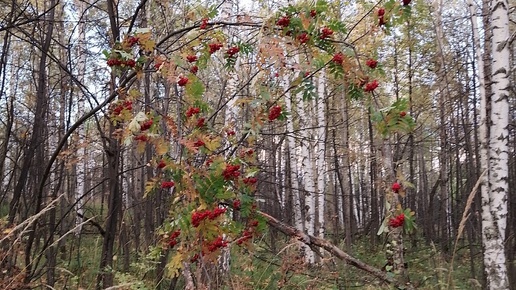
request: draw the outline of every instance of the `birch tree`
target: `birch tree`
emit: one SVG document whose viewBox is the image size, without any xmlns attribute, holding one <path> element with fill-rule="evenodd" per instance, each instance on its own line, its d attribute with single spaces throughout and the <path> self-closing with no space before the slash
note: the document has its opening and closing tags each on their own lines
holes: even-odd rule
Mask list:
<svg viewBox="0 0 516 290">
<path fill-rule="evenodd" d="M 316 190 L 314 169 L 312 160 L 313 156 L 313 152 L 311 152 L 311 130 L 306 128 L 311 116 L 302 112 L 311 113 L 311 109 L 307 108 L 305 101 L 304 103 L 302 92 L 296 95 L 297 99 L 297 109 L 299 113 L 299 124 L 301 131 L 301 140 L 297 148 L 297 153 L 298 159 L 297 159 L 300 178 L 305 194 L 304 199 L 305 211 L 304 215 L 305 221 L 305 230 L 310 236 L 315 234 L 315 217 L 316 195 L 315 197 Z M 313 263 L 315 258 L 313 251 L 312 252 L 309 248 L 305 253 L 305 258 L 308 263 Z"/>
<path fill-rule="evenodd" d="M 505 234 L 507 219 L 508 175 L 508 169 L 509 107 L 508 99 L 509 95 L 509 82 L 508 75 L 510 71 L 510 58 L 508 41 L 510 35 L 509 31 L 508 4 L 507 0 L 499 0 L 491 2 L 492 52 L 492 68 L 491 72 L 492 92 L 489 103 L 483 102 L 483 106 L 490 106 L 490 111 L 483 109 L 482 113 L 486 113 L 482 126 L 486 126 L 484 136 L 487 146 L 483 147 L 487 149 L 487 162 L 488 177 L 487 189 L 482 194 L 482 236 L 484 251 L 484 265 L 489 289 L 509 289 L 509 286 L 505 255 Z"/>
<path fill-rule="evenodd" d="M 76 204 L 75 209 L 77 213 L 76 220 L 75 219 L 76 229 L 75 234 L 79 235 L 82 229 L 82 224 L 84 215 L 83 202 L 83 196 L 86 190 L 85 181 L 86 167 L 87 161 L 86 146 L 82 145 L 78 147 L 77 156 L 79 160 L 76 166 L 76 186 L 75 197 Z M 85 78 L 86 68 L 86 24 L 87 18 L 85 17 L 86 9 L 86 3 L 83 1 L 75 1 L 79 20 L 78 27 L 78 46 L 77 50 L 78 60 L 77 69 L 79 82 L 83 83 Z M 82 116 L 85 110 L 84 105 L 84 97 L 79 97 L 78 99 L 77 106 L 78 116 Z M 85 126 L 81 126 L 78 133 L 81 138 L 84 138 L 86 131 Z"/>
<path fill-rule="evenodd" d="M 325 146 L 326 142 L 326 127 L 325 94 L 325 75 L 324 70 L 317 76 L 318 86 L 318 93 L 315 100 L 316 106 L 317 121 L 316 124 L 318 125 L 313 127 L 316 128 L 316 141 L 315 145 L 316 157 L 317 181 L 317 221 L 318 223 L 317 236 L 324 239 L 325 231 L 325 190 L 327 166 L 326 161 L 326 150 Z"/>
</svg>

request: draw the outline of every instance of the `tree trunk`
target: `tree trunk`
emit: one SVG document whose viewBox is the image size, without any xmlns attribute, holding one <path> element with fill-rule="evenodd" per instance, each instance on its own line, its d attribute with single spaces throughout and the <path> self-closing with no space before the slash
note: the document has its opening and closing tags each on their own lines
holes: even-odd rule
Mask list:
<svg viewBox="0 0 516 290">
<path fill-rule="evenodd" d="M 489 113 L 489 133 L 484 136 L 488 138 L 488 165 L 488 191 L 482 193 L 482 226 L 484 253 L 484 265 L 487 276 L 487 285 L 489 289 L 509 289 L 505 252 L 505 235 L 507 218 L 508 172 L 509 107 L 508 98 L 510 93 L 508 75 L 510 71 L 510 57 L 508 40 L 510 36 L 509 31 L 508 4 L 507 0 L 496 0 L 491 3 L 492 47 L 492 71 L 491 75 L 492 85 L 492 94 L 490 102 L 491 109 Z"/>
<path fill-rule="evenodd" d="M 326 129 L 325 90 L 325 74 L 324 70 L 318 75 L 318 93 L 316 101 L 317 127 L 315 148 L 316 154 L 317 184 L 317 236 L 324 239 L 325 231 L 325 186 L 327 183 L 326 145 Z"/>
<path fill-rule="evenodd" d="M 287 116 L 286 125 L 288 135 L 287 136 L 288 155 L 290 167 L 289 174 L 290 172 L 290 186 L 292 194 L 292 200 L 294 215 L 294 224 L 296 229 L 300 231 L 304 231 L 304 222 L 302 218 L 301 200 L 300 191 L 300 183 L 298 177 L 298 166 L 297 161 L 295 157 L 296 150 L 296 146 L 295 140 L 292 134 L 294 131 L 294 126 L 292 114 Z M 285 98 L 285 107 L 288 112 L 293 112 L 292 109 L 291 95 L 288 92 Z M 284 80 L 286 87 L 289 83 L 289 79 L 286 77 Z M 304 251 L 307 247 L 303 246 Z"/>
<path fill-rule="evenodd" d="M 297 149 L 297 165 L 299 170 L 301 185 L 304 191 L 304 221 L 305 231 L 310 235 L 315 235 L 315 230 L 316 196 L 315 177 L 313 163 L 313 153 L 311 149 L 312 134 L 310 129 L 306 129 L 312 113 L 303 100 L 302 94 L 297 94 L 297 108 L 299 119 L 299 123 L 301 139 Z M 308 247 L 305 252 L 305 259 L 307 263 L 312 264 L 315 262 L 315 253 Z"/>
<path fill-rule="evenodd" d="M 119 189 L 119 182 L 118 177 L 120 157 L 120 144 L 118 139 L 114 137 L 114 133 L 117 128 L 117 126 L 110 122 L 109 129 L 109 135 L 104 142 L 104 149 L 107 159 L 108 195 L 108 200 L 107 217 L 103 242 L 99 271 L 97 276 L 96 289 L 98 290 L 113 286 L 113 274 L 112 270 L 114 250 L 114 245 L 120 217 L 122 205 L 122 196 Z M 120 38 L 120 34 L 118 24 L 118 13 L 116 10 L 117 5 L 112 0 L 108 0 L 107 5 L 111 31 L 112 43 L 116 42 Z M 111 79 L 111 93 L 113 94 L 116 90 L 115 76 L 112 72 Z M 118 96 L 122 98 L 126 96 Z"/>
</svg>

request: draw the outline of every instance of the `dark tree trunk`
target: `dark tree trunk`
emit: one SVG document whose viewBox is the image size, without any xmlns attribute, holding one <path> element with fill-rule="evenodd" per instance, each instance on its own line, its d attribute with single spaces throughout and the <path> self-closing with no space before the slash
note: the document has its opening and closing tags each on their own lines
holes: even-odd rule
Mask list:
<svg viewBox="0 0 516 290">
<path fill-rule="evenodd" d="M 114 124 L 110 123 L 109 130 L 109 135 L 104 142 L 104 149 L 107 160 L 107 172 L 109 192 L 108 199 L 107 217 L 103 242 L 99 271 L 97 278 L 96 289 L 100 290 L 109 287 L 113 285 L 113 273 L 108 269 L 113 267 L 114 244 L 116 239 L 116 234 L 120 221 L 122 205 L 122 196 L 120 190 L 118 176 L 120 164 L 120 144 L 118 139 L 114 137 L 114 133 L 117 128 Z M 107 0 L 107 7 L 110 23 L 111 35 L 113 43 L 120 39 L 120 33 L 118 23 L 118 17 L 117 4 L 112 0 Z M 111 95 L 116 91 L 115 75 L 111 75 Z"/>
</svg>

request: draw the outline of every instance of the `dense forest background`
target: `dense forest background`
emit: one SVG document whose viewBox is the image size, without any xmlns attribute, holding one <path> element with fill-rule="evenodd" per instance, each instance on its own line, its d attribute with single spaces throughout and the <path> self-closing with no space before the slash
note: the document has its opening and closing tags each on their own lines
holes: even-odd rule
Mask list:
<svg viewBox="0 0 516 290">
<path fill-rule="evenodd" d="M 507 1 L 320 1 L 172 1 L 0 0 L 0 211 L 0 289 L 377 289 L 395 286 L 401 289 L 507 289 L 516 284 L 516 165 L 515 65 L 516 1 Z"/>
</svg>

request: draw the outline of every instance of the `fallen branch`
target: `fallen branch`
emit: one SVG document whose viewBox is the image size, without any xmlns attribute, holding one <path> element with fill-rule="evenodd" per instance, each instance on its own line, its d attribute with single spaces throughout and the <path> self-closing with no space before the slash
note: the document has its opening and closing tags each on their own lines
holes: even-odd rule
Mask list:
<svg viewBox="0 0 516 290">
<path fill-rule="evenodd" d="M 413 286 L 409 284 L 401 284 L 390 275 L 388 273 L 367 264 L 348 254 L 330 242 L 324 239 L 309 235 L 291 226 L 285 224 L 279 221 L 275 218 L 263 212 L 259 212 L 267 221 L 268 224 L 286 235 L 296 237 L 301 242 L 311 247 L 316 246 L 322 248 L 338 258 L 344 261 L 348 264 L 366 272 L 384 282 L 398 286 L 404 289 L 413 289 Z"/>
</svg>

